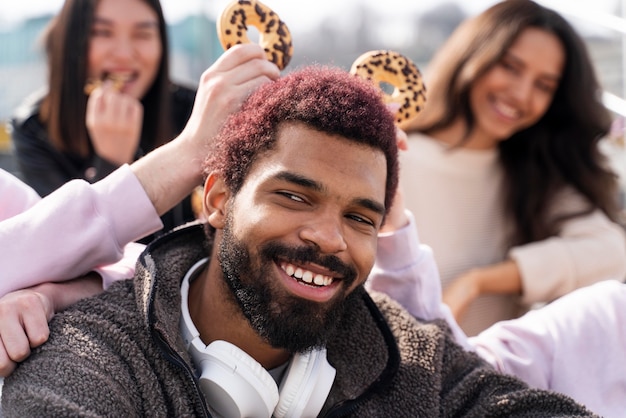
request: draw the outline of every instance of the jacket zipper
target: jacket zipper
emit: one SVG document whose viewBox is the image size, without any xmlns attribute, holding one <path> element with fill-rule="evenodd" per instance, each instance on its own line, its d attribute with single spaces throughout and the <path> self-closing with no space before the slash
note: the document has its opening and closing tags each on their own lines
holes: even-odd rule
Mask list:
<svg viewBox="0 0 626 418">
<path fill-rule="evenodd" d="M 183 370 L 194 388 L 196 396 L 201 402 L 203 409 L 203 416 L 207 418 L 211 418 L 212 416 L 209 411 L 205 398 L 195 378 L 194 372 L 180 356 L 175 352 L 171 348 L 163 339 L 159 333 L 153 331 L 153 334 L 156 338 L 159 344 L 159 347 L 166 359 Z"/>
<path fill-rule="evenodd" d="M 368 399 L 377 391 L 384 389 L 391 381 L 399 368 L 400 360 L 400 355 L 395 338 L 388 325 L 375 303 L 365 291 L 363 294 L 363 300 L 382 334 L 383 337 L 387 344 L 389 357 L 385 368 L 382 373 L 375 382 L 371 385 L 356 399 L 343 401 L 334 406 L 325 414 L 324 418 L 337 418 L 346 417 L 352 415 L 360 405 Z"/>
</svg>

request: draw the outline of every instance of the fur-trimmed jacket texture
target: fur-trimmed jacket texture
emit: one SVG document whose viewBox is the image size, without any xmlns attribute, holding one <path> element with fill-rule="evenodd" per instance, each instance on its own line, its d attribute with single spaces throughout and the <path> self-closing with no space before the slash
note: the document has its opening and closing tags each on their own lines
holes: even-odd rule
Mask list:
<svg viewBox="0 0 626 418">
<path fill-rule="evenodd" d="M 116 282 L 103 294 L 79 302 L 54 318 L 50 323 L 51 333 L 49 341 L 37 349 L 5 382 L 2 401 L 5 417 L 61 416 L 156 417 L 211 416 L 201 392 L 196 374 L 179 332 L 181 280 L 193 264 L 208 254 L 202 225 L 193 225 L 176 230 L 150 244 L 140 258 L 134 280 Z M 331 338 L 327 347 L 329 363 L 337 370 L 336 379 L 320 415 L 326 417 L 559 417 L 596 416 L 564 395 L 529 388 L 518 379 L 498 373 L 474 354 L 465 351 L 454 342 L 444 322 L 425 323 L 413 317 L 387 296 L 358 288 L 360 299 L 348 311 L 347 329 Z"/>
</svg>

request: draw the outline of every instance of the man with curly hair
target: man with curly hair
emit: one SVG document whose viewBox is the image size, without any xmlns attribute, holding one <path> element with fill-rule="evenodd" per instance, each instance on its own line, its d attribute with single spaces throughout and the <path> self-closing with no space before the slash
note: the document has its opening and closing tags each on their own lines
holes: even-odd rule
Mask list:
<svg viewBox="0 0 626 418">
<path fill-rule="evenodd" d="M 374 262 L 378 235 L 397 189 L 398 167 L 395 125 L 375 86 L 337 68 L 311 66 L 262 86 L 226 121 L 205 161 L 204 214 L 208 223 L 185 226 L 151 243 L 140 257 L 134 279 L 116 282 L 103 294 L 79 302 L 52 319 L 50 342 L 40 347 L 6 380 L 3 404 L 5 416 L 217 416 L 222 417 L 401 416 L 594 416 L 564 395 L 531 389 L 515 378 L 500 374 L 455 343 L 444 321 L 425 323 L 415 318 L 388 297 L 363 288 Z"/>
</svg>

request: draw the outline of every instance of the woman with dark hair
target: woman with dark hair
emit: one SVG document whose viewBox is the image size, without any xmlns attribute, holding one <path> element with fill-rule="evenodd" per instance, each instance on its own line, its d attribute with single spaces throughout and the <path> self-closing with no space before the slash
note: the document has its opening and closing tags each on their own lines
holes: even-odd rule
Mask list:
<svg viewBox="0 0 626 418">
<path fill-rule="evenodd" d="M 182 130 L 191 112 L 196 91 L 171 83 L 168 69 L 168 46 L 165 20 L 158 0 L 66 0 L 61 10 L 48 27 L 45 38 L 49 74 L 47 91 L 29 98 L 17 111 L 12 121 L 12 137 L 19 169 L 24 180 L 43 197 L 72 179 L 84 179 L 93 182 L 101 179 L 123 164 L 130 163 L 173 138 Z M 163 216 L 164 231 L 195 218 L 188 198 Z"/>
<path fill-rule="evenodd" d="M 605 279 L 623 279 L 626 274 L 626 240 L 623 227 L 619 225 L 618 183 L 598 145 L 610 128 L 611 116 L 600 100 L 601 90 L 583 42 L 566 20 L 556 13 L 528 0 L 505 0 L 461 24 L 429 64 L 425 74 L 429 100 L 421 114 L 407 131 L 409 149 L 401 155 L 401 177 L 406 205 L 414 214 L 421 241 L 431 246 L 441 273 L 444 299 L 467 334 L 474 335 L 497 321 L 515 317 L 532 305 L 553 300 L 577 288 Z"/>
</svg>

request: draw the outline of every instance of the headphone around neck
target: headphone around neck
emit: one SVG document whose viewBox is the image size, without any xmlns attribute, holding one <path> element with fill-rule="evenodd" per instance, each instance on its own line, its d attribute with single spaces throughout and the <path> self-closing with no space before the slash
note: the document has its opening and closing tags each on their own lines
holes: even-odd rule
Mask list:
<svg viewBox="0 0 626 418">
<path fill-rule="evenodd" d="M 180 328 L 185 345 L 195 365 L 200 372 L 200 386 L 212 413 L 225 418 L 273 417 L 278 418 L 295 418 L 316 417 L 322 408 L 334 381 L 336 371 L 327 361 L 325 348 L 303 353 L 296 353 L 291 360 L 279 387 L 266 369 L 252 357 L 236 346 L 228 342 L 220 340 L 214 341 L 207 346 L 202 341 L 189 313 L 188 300 L 189 284 L 196 274 L 193 274 L 209 260 L 205 258 L 196 263 L 184 277 L 181 287 L 181 313 Z"/>
</svg>

